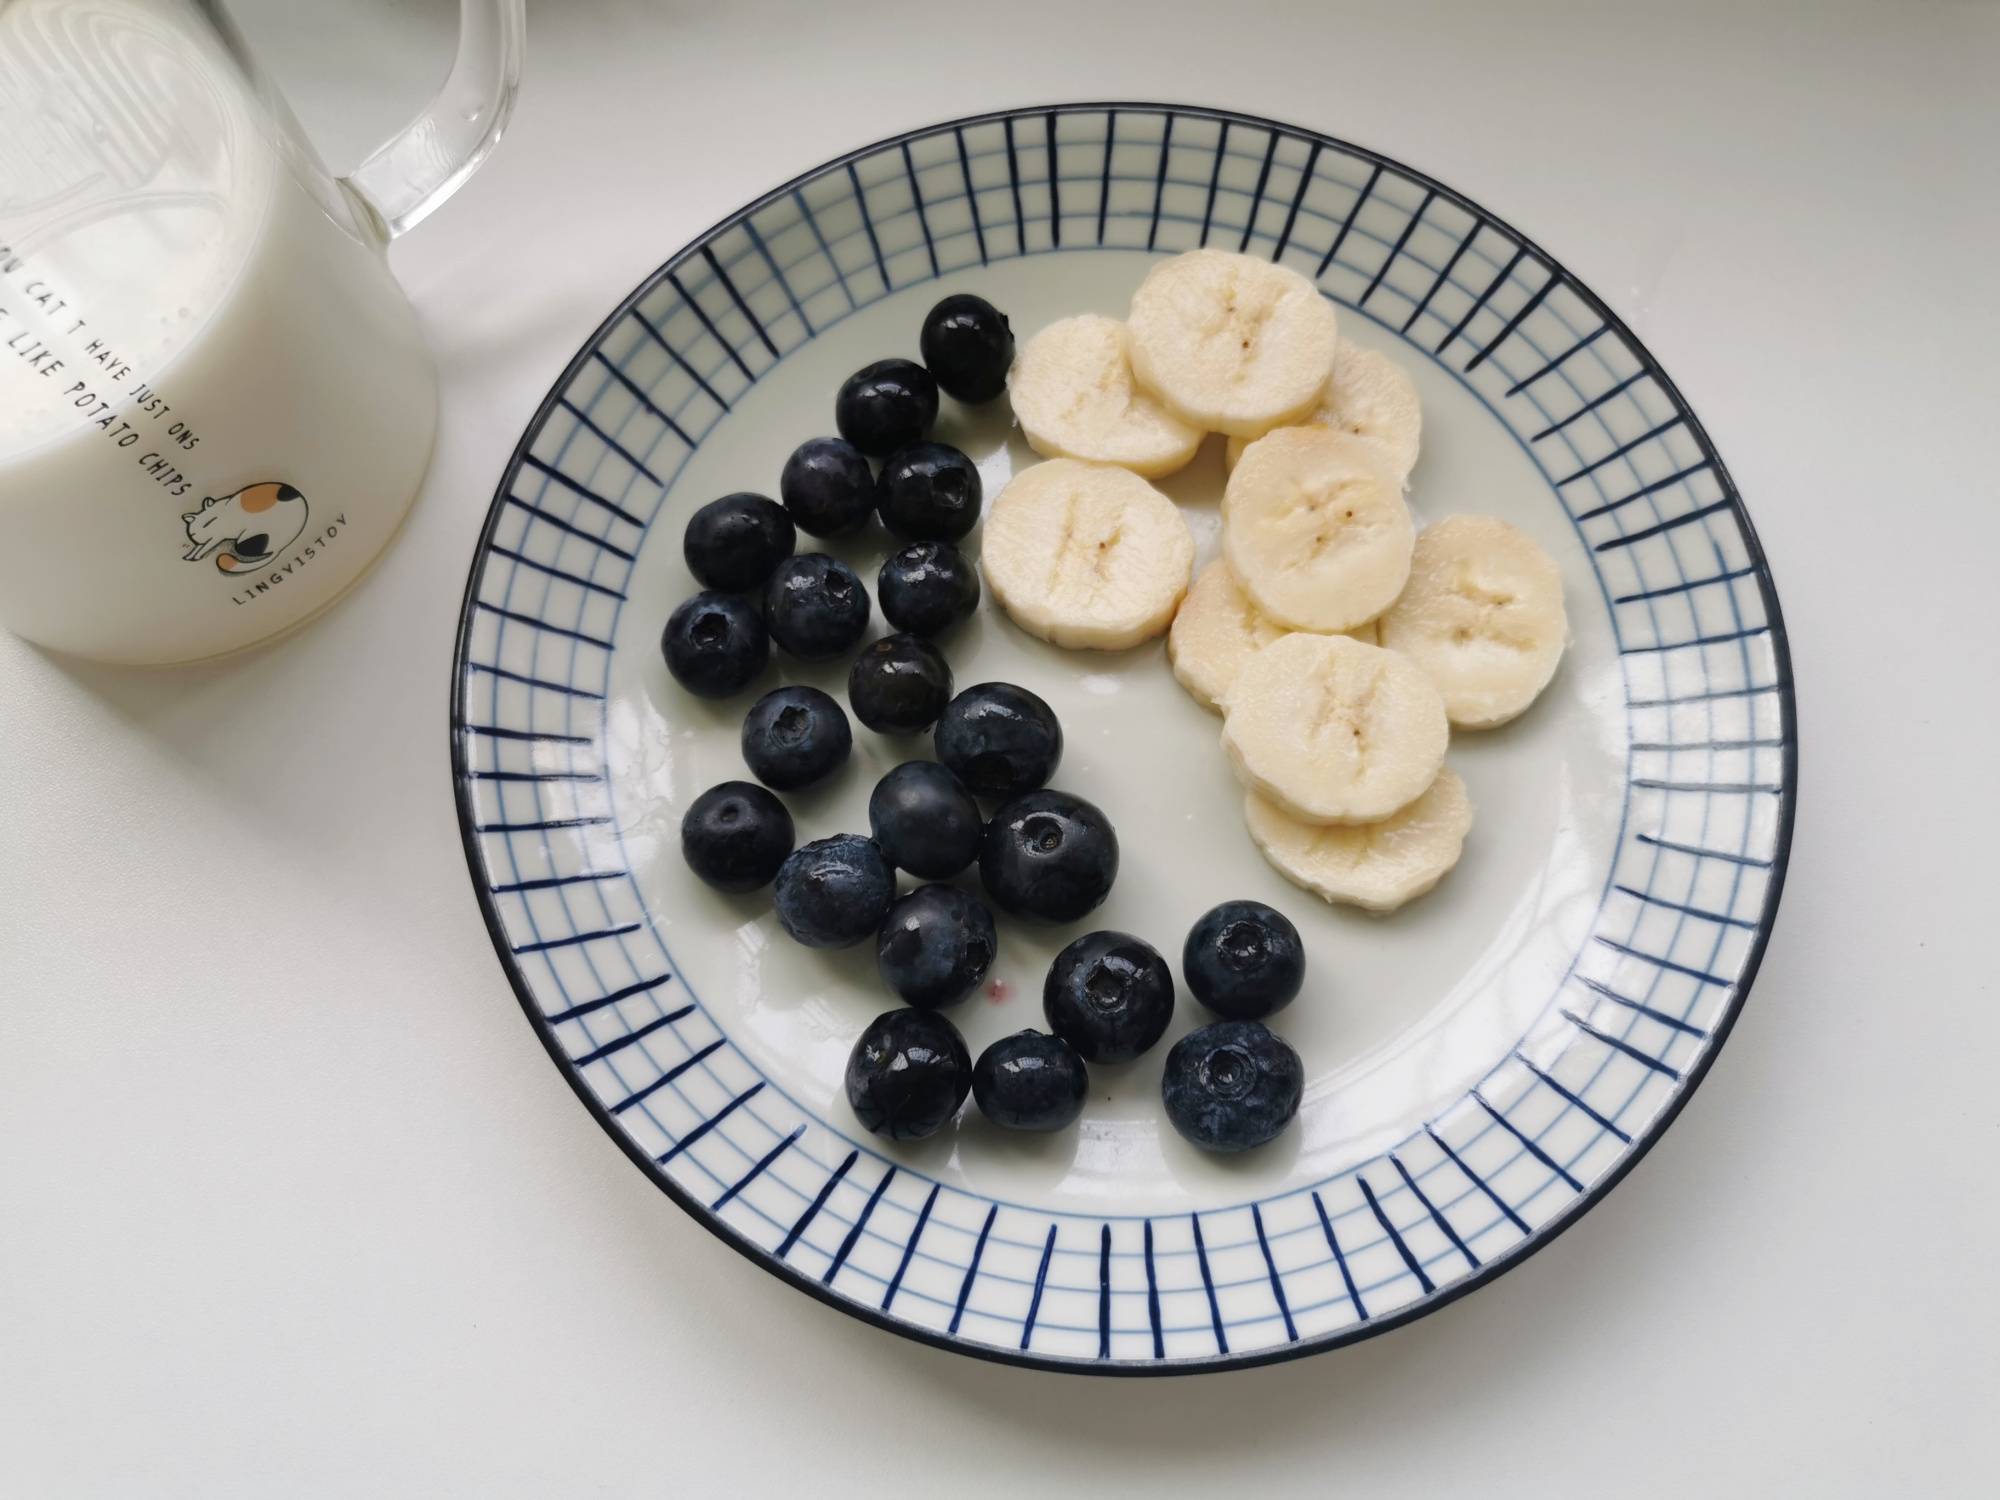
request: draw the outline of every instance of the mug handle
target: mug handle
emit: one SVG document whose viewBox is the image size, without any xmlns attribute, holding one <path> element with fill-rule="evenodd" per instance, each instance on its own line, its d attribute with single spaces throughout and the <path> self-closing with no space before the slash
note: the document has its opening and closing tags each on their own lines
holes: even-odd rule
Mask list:
<svg viewBox="0 0 2000 1500">
<path fill-rule="evenodd" d="M 461 0 L 459 50 L 443 87 L 422 112 L 377 149 L 341 182 L 370 208 L 388 240 L 398 237 L 426 217 L 468 179 L 496 145 L 511 113 L 519 82 L 524 33 L 524 0 Z"/>
</svg>

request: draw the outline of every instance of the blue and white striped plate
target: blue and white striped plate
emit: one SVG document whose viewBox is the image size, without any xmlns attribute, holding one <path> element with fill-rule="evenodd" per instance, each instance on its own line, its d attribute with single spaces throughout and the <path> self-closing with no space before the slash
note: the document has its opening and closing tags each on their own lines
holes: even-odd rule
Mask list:
<svg viewBox="0 0 2000 1500">
<path fill-rule="evenodd" d="M 1788 657 L 1775 589 L 1741 500 L 1688 404 L 1634 335 L 1549 255 L 1455 191 L 1362 148 L 1248 116 L 1145 104 L 1076 106 L 968 118 L 854 152 L 757 200 L 675 255 L 618 307 L 559 378 L 509 463 L 472 563 L 453 680 L 453 765 L 473 883 L 513 988 L 554 1060 L 613 1139 L 691 1215 L 760 1265 L 827 1302 L 897 1332 L 981 1356 L 1070 1370 L 1146 1373 L 1256 1364 L 1354 1341 L 1445 1304 L 1542 1246 L 1611 1187 L 1663 1131 L 1714 1059 L 1756 971 L 1780 894 L 1794 809 L 1796 742 Z M 1158 644 L 1114 657 L 1055 652 L 986 609 L 948 643 L 958 680 L 1018 679 L 1057 705 L 1071 745 L 1057 782 L 1101 803 L 1121 829 L 1125 867 L 1098 924 L 1139 932 L 1172 954 L 1195 914 L 1226 896 L 1270 900 L 1307 932 L 1310 990 L 1281 1019 L 1311 1077 L 1298 1127 L 1249 1158 L 1217 1162 L 1187 1149 L 1159 1119 L 1159 1052 L 1095 1076 L 1085 1121 L 1053 1140 L 1002 1139 L 973 1113 L 920 1147 L 890 1149 L 859 1130 L 840 1093 L 850 1041 L 887 1002 L 866 949 L 828 956 L 784 941 L 762 897 L 724 898 L 693 881 L 677 855 L 679 812 L 707 784 L 739 775 L 738 704 L 698 703 L 670 683 L 656 649 L 663 617 L 693 587 L 679 556 L 684 516 L 725 491 L 770 491 L 793 444 L 828 429 L 838 380 L 867 360 L 913 353 L 922 314 L 945 291 L 975 289 L 1009 312 L 1019 334 L 1086 309 L 1119 314 L 1151 259 L 1204 243 L 1275 258 L 1318 280 L 1350 337 L 1391 352 L 1419 382 L 1427 430 L 1410 498 L 1421 516 L 1493 512 L 1529 530 L 1562 564 L 1575 639 L 1553 687 L 1523 720 L 1452 745 L 1479 812 L 1464 862 L 1437 891 L 1389 920 L 1324 906 L 1280 881 L 1249 845 L 1213 719 L 1173 684 Z M 957 1011 L 972 1047 L 1039 1020 L 1039 979 L 1065 932 L 1006 927 L 995 971 L 1001 991 Z M 865 794 L 882 769 L 927 747 L 860 732 L 855 761 L 832 785 L 791 799 L 803 839 L 865 826 Z M 990 496 L 1030 455 L 999 409 L 968 413 L 947 403 L 939 432 L 979 460 Z M 1211 552 L 1221 468 L 1213 445 L 1168 487 Z M 841 671 L 778 666 L 769 675 L 841 688 Z M 881 538 L 838 546 L 872 580 Z"/>
</svg>

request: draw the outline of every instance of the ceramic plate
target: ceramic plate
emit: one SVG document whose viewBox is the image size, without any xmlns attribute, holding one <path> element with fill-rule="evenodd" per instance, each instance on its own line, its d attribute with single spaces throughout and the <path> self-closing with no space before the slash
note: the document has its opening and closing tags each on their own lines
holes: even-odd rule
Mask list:
<svg viewBox="0 0 2000 1500">
<path fill-rule="evenodd" d="M 1774 588 L 1742 501 L 1690 407 L 1636 338 L 1550 255 L 1459 193 L 1366 149 L 1248 116 L 1139 103 L 1066 107 L 969 118 L 857 151 L 756 200 L 675 255 L 614 310 L 561 376 L 510 460 L 471 565 L 452 688 L 454 778 L 473 884 L 514 990 L 559 1069 L 632 1161 L 708 1229 L 793 1286 L 887 1329 L 980 1356 L 1069 1370 L 1148 1373 L 1247 1365 L 1333 1347 L 1412 1319 L 1497 1276 L 1600 1199 L 1666 1127 L 1712 1062 L 1755 974 L 1779 897 L 1793 816 L 1796 745 L 1787 649 Z M 974 290 L 1006 310 L 1021 338 L 1064 314 L 1121 311 L 1153 259 L 1204 244 L 1271 257 L 1317 280 L 1351 338 L 1392 354 L 1421 388 L 1426 438 L 1410 496 L 1420 518 L 1485 511 L 1520 525 L 1561 562 L 1574 641 L 1549 692 L 1510 727 L 1455 736 L 1451 756 L 1479 810 L 1463 864 L 1431 895 L 1386 920 L 1327 906 L 1280 880 L 1246 838 L 1217 726 L 1171 679 L 1160 642 L 1118 655 L 1063 653 L 1024 636 L 988 605 L 946 645 L 958 682 L 1017 680 L 1057 707 L 1070 747 L 1055 782 L 1105 807 L 1124 845 L 1118 887 L 1090 924 L 1136 931 L 1174 957 L 1193 918 L 1222 898 L 1260 898 L 1293 916 L 1309 946 L 1309 991 L 1279 1019 L 1310 1074 L 1297 1126 L 1246 1158 L 1207 1159 L 1174 1136 L 1157 1104 L 1163 1046 L 1131 1066 L 1096 1069 L 1084 1121 L 1054 1138 L 1006 1138 L 972 1111 L 928 1143 L 892 1148 L 859 1129 L 840 1088 L 850 1043 L 889 1004 L 868 946 L 829 955 L 787 941 L 762 895 L 724 898 L 693 880 L 677 851 L 681 811 L 706 786 L 742 775 L 739 702 L 702 703 L 671 683 L 657 645 L 665 615 L 695 587 L 680 556 L 690 510 L 730 490 L 772 492 L 789 449 L 831 429 L 834 389 L 857 366 L 914 350 L 922 316 L 943 293 Z M 973 1049 L 1040 1020 L 1046 962 L 1080 927 L 1038 932 L 1004 921 L 993 989 L 954 1011 Z M 833 784 L 789 799 L 803 839 L 866 827 L 866 795 L 881 771 L 929 747 L 857 729 L 857 754 Z M 1005 413 L 946 404 L 937 435 L 974 455 L 990 499 L 1031 455 Z M 1212 556 L 1222 471 L 1216 441 L 1165 485 Z M 810 681 L 843 696 L 845 664 L 803 671 L 776 661 L 763 682 Z M 832 546 L 872 583 L 885 537 Z M 1170 1040 L 1202 1019 L 1185 992 Z"/>
</svg>

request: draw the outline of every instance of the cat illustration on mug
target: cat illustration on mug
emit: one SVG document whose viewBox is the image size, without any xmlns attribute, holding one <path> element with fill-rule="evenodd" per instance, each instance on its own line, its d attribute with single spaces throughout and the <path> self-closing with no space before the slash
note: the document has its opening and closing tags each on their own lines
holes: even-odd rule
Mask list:
<svg viewBox="0 0 2000 1500">
<path fill-rule="evenodd" d="M 197 510 L 182 514 L 189 545 L 184 559 L 193 562 L 215 555 L 217 570 L 229 575 L 254 566 L 289 548 L 305 532 L 309 508 L 300 490 L 282 482 L 259 482 L 222 497 L 207 497 Z"/>
</svg>

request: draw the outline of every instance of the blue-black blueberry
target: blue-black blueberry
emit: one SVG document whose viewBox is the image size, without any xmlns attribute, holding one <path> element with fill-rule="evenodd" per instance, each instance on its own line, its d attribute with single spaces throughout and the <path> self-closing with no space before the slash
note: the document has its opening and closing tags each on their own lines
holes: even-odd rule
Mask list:
<svg viewBox="0 0 2000 1500">
<path fill-rule="evenodd" d="M 1100 809 L 1083 798 L 1045 788 L 1008 801 L 997 809 L 982 835 L 979 864 L 982 883 L 995 904 L 1011 914 L 1056 923 L 1078 920 L 1103 902 L 1112 887 L 1119 865 L 1119 845 L 1111 824 Z"/>
<path fill-rule="evenodd" d="M 1231 1020 L 1259 1020 L 1280 1010 L 1292 1002 L 1302 988 L 1306 958 L 1298 929 L 1282 913 L 1258 901 L 1236 900 L 1216 905 L 1195 922 L 1184 943 L 1181 973 L 1194 996 L 1216 1014 Z"/>
<path fill-rule="evenodd" d="M 933 734 L 936 759 L 951 768 L 976 794 L 992 798 L 1009 798 L 1045 785 L 1060 764 L 1064 736 L 1054 711 L 1037 695 L 1012 683 L 986 682 L 964 689 L 946 707 Z"/>
<path fill-rule="evenodd" d="M 979 1110 L 993 1123 L 1007 1129 L 1035 1132 L 1057 1131 L 1074 1122 L 1081 1113 L 1088 1085 L 1088 1069 L 1079 1053 L 1061 1038 L 1030 1029 L 996 1040 L 981 1053 L 973 1068 L 972 1093 Z"/>
<path fill-rule="evenodd" d="M 806 946 L 828 948 L 849 946 L 875 934 L 895 899 L 895 875 L 878 847 L 868 838 L 849 833 L 805 843 L 785 858 L 775 877 L 774 902 L 780 923 L 791 937 Z"/>
<path fill-rule="evenodd" d="M 766 497 L 748 492 L 726 495 L 699 508 L 689 520 L 683 539 L 683 556 L 692 574 L 707 588 L 741 592 L 762 586 L 781 560 L 793 554 L 797 529 L 783 507 Z"/>
<path fill-rule="evenodd" d="M 1051 1030 L 1091 1063 L 1121 1063 L 1137 1058 L 1162 1038 L 1174 1012 L 1174 990 L 1170 967 L 1154 947 L 1134 935 L 1109 930 L 1087 933 L 1064 948 L 1052 963 L 1044 984 L 1044 1013 Z"/>
<path fill-rule="evenodd" d="M 885 984 L 906 1003 L 926 1010 L 959 1003 L 981 983 L 990 967 L 998 945 L 993 916 L 975 896 L 954 886 L 931 884 L 920 887 L 894 902 L 877 933 L 877 968 Z"/>
<path fill-rule="evenodd" d="M 963 1037 L 947 1018 L 932 1011 L 899 1008 L 876 1017 L 863 1032 L 851 1052 L 845 1072 L 845 1090 L 854 1113 L 866 1130 L 893 1140 L 920 1139 L 932 1135 L 954 1117 L 970 1089 L 971 1059 Z"/>
<path fill-rule="evenodd" d="M 1168 1118 L 1181 1135 L 1196 1146 L 1219 1152 L 1236 1152 L 1262 1145 L 1277 1136 L 1297 1113 L 1303 1093 L 1304 1069 L 1296 1050 L 1258 1021 L 1216 1021 L 1184 1036 L 1167 1053 L 1161 1095 Z"/>
<path fill-rule="evenodd" d="M 975 798 L 949 769 L 933 761 L 908 761 L 893 768 L 879 780 L 870 797 L 868 811 L 871 833 L 892 865 L 924 880 L 944 880 L 968 867 L 977 856 L 984 824 Z"/>
<path fill-rule="evenodd" d="M 823 779 L 846 761 L 852 747 L 852 733 L 845 712 L 831 695 L 810 686 L 788 685 L 762 695 L 746 713 L 741 730 L 741 750 L 748 768 L 767 785 L 780 790 L 796 790 Z"/>
<path fill-rule="evenodd" d="M 691 803 L 681 823 L 681 844 L 684 860 L 699 878 L 716 889 L 738 895 L 762 887 L 774 878 L 794 844 L 794 822 L 782 802 L 766 789 L 748 781 L 728 781 L 706 790 Z"/>
<path fill-rule="evenodd" d="M 763 613 L 772 640 L 797 659 L 816 662 L 837 656 L 857 645 L 866 629 L 870 613 L 869 595 L 860 579 L 847 564 L 823 553 L 805 553 L 787 559 L 776 568 L 766 587 Z"/>
<path fill-rule="evenodd" d="M 704 698 L 725 698 L 747 686 L 768 664 L 770 643 L 765 624 L 751 604 L 735 595 L 707 589 L 682 602 L 670 615 L 662 634 L 661 649 L 671 675 L 685 690 Z"/>
</svg>

